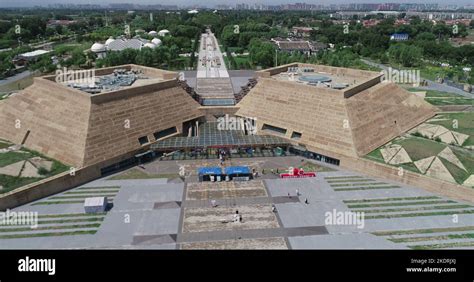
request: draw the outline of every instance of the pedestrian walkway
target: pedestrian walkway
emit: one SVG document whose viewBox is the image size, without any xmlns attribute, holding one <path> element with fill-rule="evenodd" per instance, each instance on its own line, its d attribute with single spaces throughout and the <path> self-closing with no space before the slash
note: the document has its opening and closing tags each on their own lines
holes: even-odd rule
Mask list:
<svg viewBox="0 0 474 282">
<path fill-rule="evenodd" d="M 215 36 L 209 29 L 207 32 L 201 35 L 201 41 L 199 53 L 199 58 L 197 71 L 196 92 L 203 100 L 203 105 L 234 105 L 235 103 L 234 93 L 231 80 L 227 71 L 223 56 Z"/>
</svg>

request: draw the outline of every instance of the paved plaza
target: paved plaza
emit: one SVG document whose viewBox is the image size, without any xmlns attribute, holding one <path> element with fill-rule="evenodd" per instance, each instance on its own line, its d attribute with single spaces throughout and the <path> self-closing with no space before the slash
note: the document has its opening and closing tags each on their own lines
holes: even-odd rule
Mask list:
<svg viewBox="0 0 474 282">
<path fill-rule="evenodd" d="M 121 179 L 127 171 L 93 181 L 84 185 L 14 209 L 14 211 L 35 211 L 39 213 L 38 226 L 35 230 L 24 226 L 0 226 L 0 249 L 115 249 L 119 248 L 130 249 L 409 249 L 474 248 L 474 209 L 472 204 L 456 201 L 396 182 L 366 176 L 325 164 L 293 156 L 286 157 L 252 158 L 233 159 L 224 165 L 246 165 L 257 170 L 261 176 L 247 182 L 197 182 L 196 167 L 216 165 L 217 160 L 156 161 L 134 168 L 152 176 L 166 175 L 171 178 Z M 309 162 L 317 172 L 316 178 L 290 179 L 279 179 L 275 171 L 287 167 L 308 166 Z M 107 196 L 111 210 L 102 214 L 84 214 L 83 199 L 92 196 Z M 358 222 L 328 221 L 328 214 L 355 214 L 363 211 L 363 220 Z M 180 167 L 185 167 L 187 172 L 185 179 L 169 176 L 178 172 Z M 234 220 L 237 211 L 241 218 L 240 222 Z"/>
<path fill-rule="evenodd" d="M 196 92 L 203 98 L 221 98 L 234 99 L 234 88 L 225 64 L 224 58 L 219 45 L 215 36 L 211 31 L 201 34 L 199 54 L 199 59 L 196 78 Z"/>
</svg>

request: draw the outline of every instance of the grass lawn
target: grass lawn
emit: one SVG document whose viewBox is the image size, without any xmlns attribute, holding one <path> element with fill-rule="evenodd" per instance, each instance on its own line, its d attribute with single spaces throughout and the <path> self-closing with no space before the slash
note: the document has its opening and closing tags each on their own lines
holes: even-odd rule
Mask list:
<svg viewBox="0 0 474 282">
<path fill-rule="evenodd" d="M 404 164 L 401 164 L 397 166 L 400 167 L 406 170 L 418 173 L 421 173 L 416 166 L 412 163 L 408 163 Z"/>
<path fill-rule="evenodd" d="M 335 184 L 330 184 L 331 187 L 340 187 L 357 186 L 372 186 L 387 185 L 387 183 L 381 182 L 372 182 L 366 183 L 368 182 L 364 182 L 360 183 L 353 183 Z M 372 179 L 371 181 L 373 181 Z"/>
<path fill-rule="evenodd" d="M 95 217 L 77 218 L 66 219 L 62 219 L 44 220 L 39 220 L 38 224 L 54 224 L 71 223 L 90 222 L 97 222 L 97 221 L 101 222 L 103 221 L 105 217 L 103 216 L 99 216 Z"/>
<path fill-rule="evenodd" d="M 433 210 L 452 209 L 469 208 L 473 206 L 467 205 L 448 205 L 446 206 L 425 206 L 409 208 L 388 209 L 376 209 L 364 211 L 366 213 L 379 213 L 407 211 L 412 211 Z"/>
<path fill-rule="evenodd" d="M 116 194 L 119 190 L 101 190 L 87 191 L 89 190 L 83 191 L 83 190 L 81 191 L 69 191 L 64 193 L 63 195 L 85 195 L 108 194 L 112 193 Z"/>
<path fill-rule="evenodd" d="M 41 205 L 51 205 L 68 204 L 82 204 L 85 202 L 83 201 L 43 201 L 41 202 L 33 203 L 32 206 Z"/>
<path fill-rule="evenodd" d="M 177 174 L 151 174 L 137 168 L 132 168 L 118 175 L 116 175 L 110 178 L 107 179 L 110 180 L 114 180 L 135 179 L 147 179 L 166 178 L 176 178 L 180 176 Z"/>
<path fill-rule="evenodd" d="M 111 198 L 115 197 L 116 194 L 111 194 L 105 195 L 107 194 L 103 194 L 99 195 L 88 195 L 70 196 L 55 196 L 48 198 L 53 200 L 70 199 L 81 199 L 85 200 L 86 198 L 95 197 L 107 197 L 107 199 L 111 199 Z"/>
<path fill-rule="evenodd" d="M 350 200 L 343 200 L 344 203 L 357 203 L 376 202 L 397 201 L 404 200 L 415 200 L 434 199 L 439 199 L 439 197 L 435 196 L 421 196 L 417 197 L 408 197 L 390 198 L 370 199 Z"/>
<path fill-rule="evenodd" d="M 464 146 L 469 145 L 474 145 L 474 112 L 462 112 L 458 113 L 443 113 L 441 118 L 445 118 L 449 120 L 432 121 L 428 123 L 433 124 L 441 125 L 447 128 L 447 129 L 469 135 L 470 137 L 465 141 Z M 452 127 L 455 125 L 454 120 L 458 121 L 457 122 L 457 128 Z"/>
<path fill-rule="evenodd" d="M 447 144 L 422 137 L 410 136 L 405 138 L 398 138 L 392 141 L 393 144 L 401 145 L 404 148 L 410 157 L 413 163 L 400 164 L 400 165 L 392 165 L 397 167 L 400 167 L 409 171 L 421 173 L 413 162 L 429 157 L 438 155 L 440 152 L 446 148 Z M 453 130 L 460 133 L 467 134 L 471 136 L 463 143 L 463 146 L 474 145 L 474 113 L 468 112 L 465 113 L 444 113 L 436 117 L 440 119 L 446 119 L 447 120 L 431 121 L 430 124 L 439 124 L 449 129 L 453 129 L 453 121 L 457 120 L 457 128 Z M 463 164 L 467 171 L 466 171 L 456 166 L 457 166 L 442 158 L 440 159 L 458 184 L 463 184 L 464 182 L 469 176 L 474 173 L 474 152 L 465 148 L 462 148 L 458 146 L 449 146 L 460 162 Z M 385 163 L 379 148 L 371 152 L 364 157 L 374 161 Z"/>
<path fill-rule="evenodd" d="M 429 200 L 427 201 L 420 201 L 408 202 L 382 203 L 352 204 L 346 205 L 349 206 L 347 207 L 352 209 L 357 208 L 370 208 L 374 207 L 401 206 L 423 205 L 437 204 L 456 203 L 455 201 L 449 200 Z"/>
<path fill-rule="evenodd" d="M 463 239 L 474 238 L 474 233 L 468 233 L 466 234 L 450 234 L 446 235 L 430 236 L 413 237 L 405 238 L 390 238 L 389 240 L 396 243 L 413 242 L 441 240 L 458 239 Z"/>
<path fill-rule="evenodd" d="M 447 169 L 453 177 L 458 184 L 462 184 L 470 175 L 470 173 L 462 169 L 448 161 L 441 157 L 440 158 L 440 159 L 443 164 Z"/>
<path fill-rule="evenodd" d="M 0 194 L 5 193 L 17 188 L 37 181 L 57 174 L 65 171 L 69 169 L 67 166 L 55 160 L 49 158 L 35 151 L 29 150 L 24 148 L 19 151 L 15 151 L 4 153 L 0 153 L 0 167 L 2 167 L 21 161 L 29 159 L 33 157 L 40 157 L 46 160 L 52 161 L 53 163 L 50 171 L 41 177 L 29 177 L 29 178 L 9 176 L 9 175 L 0 174 L 0 184 L 4 188 L 0 190 Z"/>
<path fill-rule="evenodd" d="M 33 183 L 42 179 L 43 178 L 30 178 L 32 177 L 25 178 L 17 177 L 6 175 L 0 174 L 0 185 L 4 188 L 0 190 L 0 194 L 8 192 L 19 187 Z"/>
<path fill-rule="evenodd" d="M 335 183 L 333 184 L 342 183 L 347 183 L 347 185 L 351 185 L 351 183 L 360 182 L 370 182 L 375 181 L 372 179 L 363 178 L 359 179 L 355 179 L 335 180 L 325 180 L 329 183 Z"/>
<path fill-rule="evenodd" d="M 394 214 L 384 214 L 380 215 L 366 216 L 365 219 L 371 219 L 392 218 L 397 218 L 410 217 L 431 216 L 445 215 L 462 214 L 473 214 L 474 210 L 454 210 L 452 211 L 442 211 L 436 212 L 418 213 L 414 213 Z"/>
<path fill-rule="evenodd" d="M 464 98 L 425 98 L 425 102 L 426 101 L 431 104 L 436 106 L 455 105 L 471 105 L 474 103 L 474 99 Z"/>
<path fill-rule="evenodd" d="M 26 234 L 28 233 L 20 234 L 4 235 L 0 235 L 0 239 L 11 239 L 24 238 L 45 237 L 63 236 L 82 235 L 94 234 L 98 231 L 96 230 L 88 230 L 82 231 L 63 232 L 45 233 L 32 233 Z"/>
<path fill-rule="evenodd" d="M 81 187 L 76 189 L 76 191 L 79 190 L 90 190 L 95 191 L 93 190 L 106 191 L 113 190 L 117 190 L 117 192 L 120 188 L 120 186 L 107 186 L 103 187 Z"/>
<path fill-rule="evenodd" d="M 464 166 L 469 173 L 473 174 L 474 172 L 474 152 L 463 149 L 462 149 L 455 147 L 450 147 L 453 152 L 458 158 Z"/>
<path fill-rule="evenodd" d="M 382 155 L 380 151 L 380 148 L 377 149 L 371 152 L 364 157 L 366 157 L 373 160 L 383 163 L 385 163 L 385 162 Z"/>
<path fill-rule="evenodd" d="M 433 90 L 428 90 L 417 88 L 407 88 L 408 91 L 413 92 L 423 91 L 426 92 L 425 101 L 433 105 L 439 106 L 446 105 L 471 105 L 474 103 L 474 99 L 472 99 L 453 93 L 446 92 Z"/>
<path fill-rule="evenodd" d="M 372 234 L 379 236 L 383 236 L 402 235 L 421 234 L 425 234 L 441 232 L 465 231 L 469 231 L 474 230 L 474 226 L 463 226 L 461 227 L 449 227 L 443 228 L 421 229 L 405 230 L 387 231 L 381 231 L 373 232 Z"/>
<path fill-rule="evenodd" d="M 0 153 L 0 167 L 4 167 L 11 164 L 24 160 L 28 159 L 34 156 L 34 155 L 27 152 L 17 152 L 11 151 L 4 153 Z"/>
<path fill-rule="evenodd" d="M 459 98 L 463 98 L 463 96 L 453 93 L 440 91 L 432 90 L 426 90 L 426 98 L 435 98 L 444 97 Z M 423 91 L 422 89 L 421 91 Z"/>
<path fill-rule="evenodd" d="M 463 247 L 469 247 L 474 246 L 474 242 L 456 242 L 452 243 L 435 244 L 431 245 L 424 245 L 408 246 L 412 249 L 417 250 L 422 250 L 437 249 L 444 248 Z"/>
<path fill-rule="evenodd" d="M 8 148 L 8 147 L 12 145 L 10 144 L 5 142 L 1 142 L 0 140 L 0 149 Z"/>
<path fill-rule="evenodd" d="M 355 179 L 364 178 L 361 176 L 328 176 L 323 178 L 326 180 L 330 180 L 341 179 Z"/>
<path fill-rule="evenodd" d="M 334 169 L 316 164 L 309 162 L 305 162 L 304 164 L 300 166 L 304 171 L 309 172 L 320 172 L 335 171 Z"/>
<path fill-rule="evenodd" d="M 105 213 L 96 213 L 92 214 L 82 213 L 73 213 L 71 214 L 50 214 L 38 215 L 38 218 L 55 218 L 74 217 L 89 217 L 104 216 L 107 214 Z"/>
<path fill-rule="evenodd" d="M 70 225 L 50 226 L 45 226 L 34 228 L 34 229 L 30 227 L 10 228 L 0 228 L 0 233 L 3 232 L 20 232 L 48 230 L 67 229 L 89 228 L 96 228 L 100 227 L 101 223 L 92 223 L 94 224 L 90 224 Z"/>
<path fill-rule="evenodd" d="M 366 155 L 365 158 L 367 158 L 381 163 L 386 164 L 380 151 L 380 148 L 379 148 L 375 150 Z M 420 172 L 416 166 L 412 163 L 408 163 L 404 164 L 397 165 L 398 167 L 402 167 L 402 168 L 413 172 L 420 173 Z M 412 156 L 413 155 L 409 154 L 412 159 L 413 160 Z"/>
<path fill-rule="evenodd" d="M 334 191 L 351 191 L 368 190 L 383 189 L 387 189 L 402 188 L 399 186 L 394 185 L 392 186 L 373 186 L 365 187 L 347 188 L 334 188 Z"/>
<path fill-rule="evenodd" d="M 415 161 L 435 155 L 436 155 L 443 150 L 447 146 L 438 142 L 423 138 L 410 137 L 405 139 L 400 139 L 393 141 L 394 144 L 398 144 L 402 146 L 406 151 L 412 160 Z"/>
<path fill-rule="evenodd" d="M 430 98 L 437 97 L 435 98 L 443 97 L 460 98 L 464 97 L 463 96 L 453 93 L 440 91 L 432 90 L 428 90 L 420 88 L 410 87 L 412 88 L 408 88 L 405 90 L 412 92 L 426 92 L 426 98 Z"/>
</svg>

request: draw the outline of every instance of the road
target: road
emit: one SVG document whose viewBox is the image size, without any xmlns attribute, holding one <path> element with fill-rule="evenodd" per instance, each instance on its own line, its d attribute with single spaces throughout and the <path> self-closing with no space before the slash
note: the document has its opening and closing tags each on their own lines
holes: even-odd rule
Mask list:
<svg viewBox="0 0 474 282">
<path fill-rule="evenodd" d="M 29 76 L 32 75 L 32 72 L 28 70 L 24 71 L 15 75 L 8 77 L 5 79 L 1 79 L 0 82 L 0 86 L 1 86 L 17 81 Z"/>
<path fill-rule="evenodd" d="M 428 82 L 428 86 L 423 86 L 417 87 L 421 90 L 433 90 L 452 93 L 460 95 L 465 97 L 474 99 L 474 95 L 473 93 L 469 93 L 455 87 L 449 86 L 445 84 L 443 84 L 424 78 L 422 78 Z M 366 59 L 360 59 L 366 64 L 380 68 L 384 70 L 388 70 L 389 66 L 371 61 Z"/>
</svg>

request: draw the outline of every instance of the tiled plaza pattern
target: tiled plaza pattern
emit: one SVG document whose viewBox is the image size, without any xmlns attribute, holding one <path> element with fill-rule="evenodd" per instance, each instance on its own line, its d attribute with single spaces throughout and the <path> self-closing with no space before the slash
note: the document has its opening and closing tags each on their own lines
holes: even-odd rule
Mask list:
<svg viewBox="0 0 474 282">
<path fill-rule="evenodd" d="M 147 249 L 330 249 L 457 248 L 474 248 L 474 209 L 471 204 L 453 200 L 402 184 L 337 169 L 329 172 L 318 172 L 316 178 L 296 179 L 259 179 L 246 182 L 198 183 L 192 177 L 181 183 L 161 178 L 151 179 L 130 179 L 114 180 L 100 179 L 68 191 L 15 209 L 14 211 L 37 211 L 40 215 L 39 229 L 32 230 L 24 226 L 0 226 L 0 248 L 47 248 L 69 248 L 106 249 L 110 248 Z M 113 194 L 113 208 L 105 214 L 95 215 L 86 215 L 81 202 L 85 195 L 106 194 Z M 364 212 L 364 225 L 360 226 L 327 221 L 327 212 Z M 149 164 L 146 168 L 170 166 L 176 169 L 176 162 L 156 162 Z M 273 158 L 261 158 L 261 166 L 272 166 Z M 237 209 L 242 216 L 242 222 L 232 222 Z M 301 158 L 289 157 L 286 162 L 300 162 Z M 216 207 L 211 206 L 211 200 L 216 200 Z M 277 209 L 273 212 L 272 205 Z"/>
<path fill-rule="evenodd" d="M 187 200 L 207 200 L 227 198 L 237 198 L 258 197 L 262 197 L 267 196 L 264 185 L 262 181 L 251 181 L 249 182 L 224 182 L 220 183 L 212 182 L 190 183 L 187 186 Z"/>
</svg>

